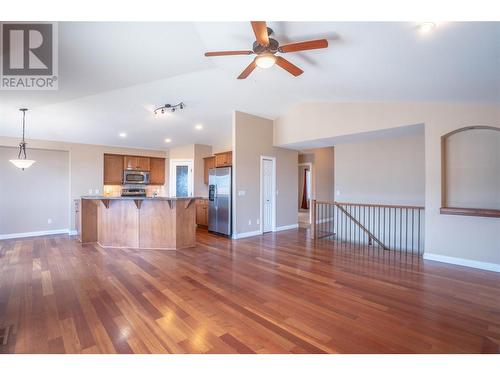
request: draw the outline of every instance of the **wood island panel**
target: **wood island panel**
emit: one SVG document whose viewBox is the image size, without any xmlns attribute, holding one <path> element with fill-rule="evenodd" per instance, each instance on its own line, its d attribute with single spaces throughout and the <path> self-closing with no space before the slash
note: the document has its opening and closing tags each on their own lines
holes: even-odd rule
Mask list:
<svg viewBox="0 0 500 375">
<path fill-rule="evenodd" d="M 106 247 L 131 247 L 135 248 L 139 247 L 139 212 L 133 200 L 110 200 L 108 209 L 103 203 L 99 205 L 98 226 L 98 241 L 101 246 Z"/>
<path fill-rule="evenodd" d="M 169 202 L 170 201 L 160 201 L 158 202 L 144 201 L 140 210 L 140 216 L 139 231 L 140 235 L 139 239 L 141 248 L 159 248 L 176 249 L 176 230 L 175 203 L 174 201 L 171 208 Z"/>
<path fill-rule="evenodd" d="M 80 241 L 83 243 L 92 242 L 96 242 L 98 237 L 98 233 L 97 216 L 98 209 L 97 205 L 98 201 L 82 199 L 80 205 L 80 218 L 81 222 L 80 227 Z"/>
<path fill-rule="evenodd" d="M 196 207 L 195 203 L 193 198 L 193 200 L 183 201 L 176 201 L 175 203 L 177 207 L 176 212 L 177 231 L 176 242 L 176 248 L 180 249 L 190 247 L 196 246 Z"/>
</svg>

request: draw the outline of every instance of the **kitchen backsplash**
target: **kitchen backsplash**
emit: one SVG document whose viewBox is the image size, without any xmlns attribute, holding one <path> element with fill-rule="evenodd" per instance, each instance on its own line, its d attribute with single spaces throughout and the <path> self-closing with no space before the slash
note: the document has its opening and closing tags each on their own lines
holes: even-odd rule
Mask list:
<svg viewBox="0 0 500 375">
<path fill-rule="evenodd" d="M 145 186 L 146 194 L 148 197 L 153 196 L 154 192 L 157 192 L 158 197 L 159 196 L 166 196 L 166 191 L 165 186 L 161 185 L 147 185 Z M 105 196 L 120 196 L 121 194 L 122 186 L 120 185 L 104 185 L 104 187 L 103 191 Z"/>
</svg>

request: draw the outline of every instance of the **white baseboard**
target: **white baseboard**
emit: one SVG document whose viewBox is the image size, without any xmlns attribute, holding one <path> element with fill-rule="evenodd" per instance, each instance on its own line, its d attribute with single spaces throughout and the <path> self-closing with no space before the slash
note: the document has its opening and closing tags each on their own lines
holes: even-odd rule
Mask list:
<svg viewBox="0 0 500 375">
<path fill-rule="evenodd" d="M 431 260 L 446 263 L 458 265 L 480 269 L 497 272 L 500 272 L 500 264 L 490 263 L 461 258 L 446 256 L 438 254 L 428 253 L 424 253 L 423 258 L 427 260 Z"/>
<path fill-rule="evenodd" d="M 238 239 L 256 236 L 264 234 L 259 230 L 255 231 L 249 232 L 240 233 L 231 235 L 233 239 Z M 275 228 L 274 232 L 284 231 L 285 230 L 296 229 L 299 227 L 298 223 L 296 224 L 288 225 Z"/>
<path fill-rule="evenodd" d="M 276 232 L 287 230 L 296 229 L 299 227 L 298 223 L 290 225 L 289 225 L 278 227 L 275 229 L 275 233 Z"/>
<path fill-rule="evenodd" d="M 76 235 L 78 234 L 77 230 L 68 230 L 68 234 L 71 236 Z"/>
<path fill-rule="evenodd" d="M 69 234 L 69 229 L 57 229 L 55 230 L 42 231 L 28 232 L 17 233 L 5 234 L 0 234 L 0 240 L 7 239 L 22 238 L 29 237 L 44 236 L 48 235 L 65 234 Z"/>
<path fill-rule="evenodd" d="M 233 239 L 238 239 L 250 237 L 259 235 L 263 234 L 259 230 L 256 231 L 239 233 L 234 233 L 232 236 Z"/>
</svg>

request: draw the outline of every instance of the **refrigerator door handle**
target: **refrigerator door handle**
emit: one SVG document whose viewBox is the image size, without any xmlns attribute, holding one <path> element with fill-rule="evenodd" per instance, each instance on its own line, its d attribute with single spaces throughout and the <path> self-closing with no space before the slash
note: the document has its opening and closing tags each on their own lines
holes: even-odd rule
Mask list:
<svg viewBox="0 0 500 375">
<path fill-rule="evenodd" d="M 218 208 L 218 199 L 217 184 L 215 184 L 214 187 L 214 205 L 216 212 Z"/>
</svg>

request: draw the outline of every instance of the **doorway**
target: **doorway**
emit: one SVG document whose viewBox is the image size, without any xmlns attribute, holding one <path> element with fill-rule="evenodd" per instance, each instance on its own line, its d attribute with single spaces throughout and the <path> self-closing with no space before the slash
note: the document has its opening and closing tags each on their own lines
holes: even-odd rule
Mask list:
<svg viewBox="0 0 500 375">
<path fill-rule="evenodd" d="M 311 213 L 310 206 L 311 202 L 312 180 L 312 163 L 298 163 L 298 179 L 299 177 L 298 186 L 298 222 L 300 227 L 309 228 L 311 221 Z"/>
<path fill-rule="evenodd" d="M 260 218 L 260 232 L 265 233 L 275 231 L 276 225 L 276 159 L 272 157 L 261 156 L 261 164 L 260 173 L 261 177 L 260 192 L 261 209 Z"/>
<path fill-rule="evenodd" d="M 188 197 L 193 195 L 193 159 L 187 159 L 183 160 L 179 159 L 170 159 L 170 171 L 169 188 L 170 196 L 175 197 Z"/>
</svg>

